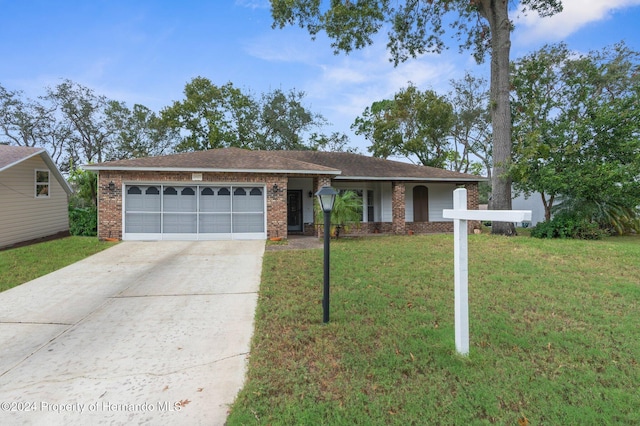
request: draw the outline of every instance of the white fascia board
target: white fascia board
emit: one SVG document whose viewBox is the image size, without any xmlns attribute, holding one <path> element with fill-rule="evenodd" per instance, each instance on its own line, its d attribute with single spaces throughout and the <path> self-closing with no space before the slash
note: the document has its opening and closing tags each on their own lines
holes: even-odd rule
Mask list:
<svg viewBox="0 0 640 426">
<path fill-rule="evenodd" d="M 357 176 L 337 176 L 334 180 L 338 180 L 377 181 L 414 181 L 437 182 L 472 182 L 487 181 L 490 179 L 484 177 L 472 178 L 430 178 L 408 177 L 379 177 Z"/>
<path fill-rule="evenodd" d="M 201 168 L 186 168 L 164 167 L 121 167 L 115 166 L 111 167 L 107 166 L 100 166 L 86 165 L 82 167 L 87 170 L 98 171 L 140 171 L 163 172 L 197 172 L 220 173 L 261 173 L 286 174 L 339 175 L 342 171 L 306 170 L 293 170 L 271 169 L 223 169 Z"/>
</svg>

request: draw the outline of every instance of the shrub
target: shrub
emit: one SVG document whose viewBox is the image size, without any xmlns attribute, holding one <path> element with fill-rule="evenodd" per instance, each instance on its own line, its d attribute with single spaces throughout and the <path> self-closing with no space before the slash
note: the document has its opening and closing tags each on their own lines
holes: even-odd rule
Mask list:
<svg viewBox="0 0 640 426">
<path fill-rule="evenodd" d="M 70 234 L 77 236 L 97 236 L 97 211 L 96 207 L 80 208 L 69 207 L 69 214 Z"/>
<path fill-rule="evenodd" d="M 559 213 L 552 220 L 538 223 L 531 231 L 531 236 L 538 238 L 573 238 L 595 240 L 601 238 L 608 233 L 600 228 L 597 223 L 588 221 L 567 213 Z"/>
</svg>

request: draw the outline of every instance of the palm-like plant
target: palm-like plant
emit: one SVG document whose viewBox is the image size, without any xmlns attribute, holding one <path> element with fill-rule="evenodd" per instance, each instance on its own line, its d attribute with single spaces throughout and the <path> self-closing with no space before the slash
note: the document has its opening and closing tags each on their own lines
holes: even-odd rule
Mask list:
<svg viewBox="0 0 640 426">
<path fill-rule="evenodd" d="M 331 215 L 332 232 L 338 239 L 342 229 L 348 230 L 351 224 L 360 222 L 362 215 L 362 199 L 353 191 L 345 191 L 339 193 L 336 197 Z M 321 208 L 316 199 L 315 207 L 317 223 L 324 224 L 324 216 Z"/>
<path fill-rule="evenodd" d="M 569 198 L 557 206 L 556 212 L 565 212 L 570 213 L 580 219 L 590 222 L 594 222 L 598 224 L 601 229 L 608 229 L 617 233 L 622 234 L 633 230 L 640 233 L 640 213 L 638 209 L 624 204 L 618 200 L 608 199 L 587 199 L 575 197 L 576 198 Z"/>
</svg>

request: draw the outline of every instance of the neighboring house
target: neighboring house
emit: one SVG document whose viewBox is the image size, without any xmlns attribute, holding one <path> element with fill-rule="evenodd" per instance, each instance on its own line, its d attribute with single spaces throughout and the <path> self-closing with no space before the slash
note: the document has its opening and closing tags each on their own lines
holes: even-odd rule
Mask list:
<svg viewBox="0 0 640 426">
<path fill-rule="evenodd" d="M 533 193 L 528 198 L 523 194 L 519 194 L 512 199 L 512 208 L 515 210 L 532 210 L 532 215 L 531 222 L 524 225 L 533 227 L 539 222 L 545 222 L 545 211 L 543 202 L 539 193 Z M 521 223 L 520 224 L 516 224 L 516 226 L 524 226 Z"/>
<path fill-rule="evenodd" d="M 68 198 L 72 190 L 44 148 L 11 146 L 0 144 L 0 248 L 20 243 L 69 231 L 68 206 Z"/>
<path fill-rule="evenodd" d="M 268 237 L 286 237 L 290 234 L 314 235 L 318 231 L 314 225 L 314 195 L 322 186 L 330 185 L 339 190 L 354 190 L 363 200 L 362 223 L 349 231 L 363 233 L 452 232 L 453 223 L 442 218 L 442 209 L 452 208 L 452 192 L 458 186 L 468 187 L 469 196 L 468 209 L 478 209 L 478 182 L 487 179 L 476 176 L 349 153 L 306 151 L 250 151 L 235 147 L 154 157 L 115 161 L 84 166 L 88 170 L 98 171 L 98 237 L 131 240 L 168 239 L 264 239 Z M 478 224 L 470 223 L 470 229 Z"/>
</svg>

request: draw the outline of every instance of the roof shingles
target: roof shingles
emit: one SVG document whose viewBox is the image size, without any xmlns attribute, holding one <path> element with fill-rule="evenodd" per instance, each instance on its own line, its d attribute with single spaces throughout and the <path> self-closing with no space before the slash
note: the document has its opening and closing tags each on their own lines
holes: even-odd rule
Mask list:
<svg viewBox="0 0 640 426">
<path fill-rule="evenodd" d="M 33 156 L 45 150 L 43 148 L 35 147 L 12 146 L 0 144 L 0 170 L 4 170 L 7 167 L 22 161 Z"/>
<path fill-rule="evenodd" d="M 124 170 L 141 169 L 145 170 L 224 171 L 242 171 L 253 172 L 266 171 L 280 173 L 289 173 L 294 172 L 339 175 L 335 179 L 346 179 L 423 180 L 478 181 L 486 179 L 478 176 L 440 169 L 350 153 L 338 152 L 304 151 L 253 151 L 237 148 L 224 148 L 211 150 L 108 162 L 86 166 L 86 168 L 93 170 Z"/>
</svg>

